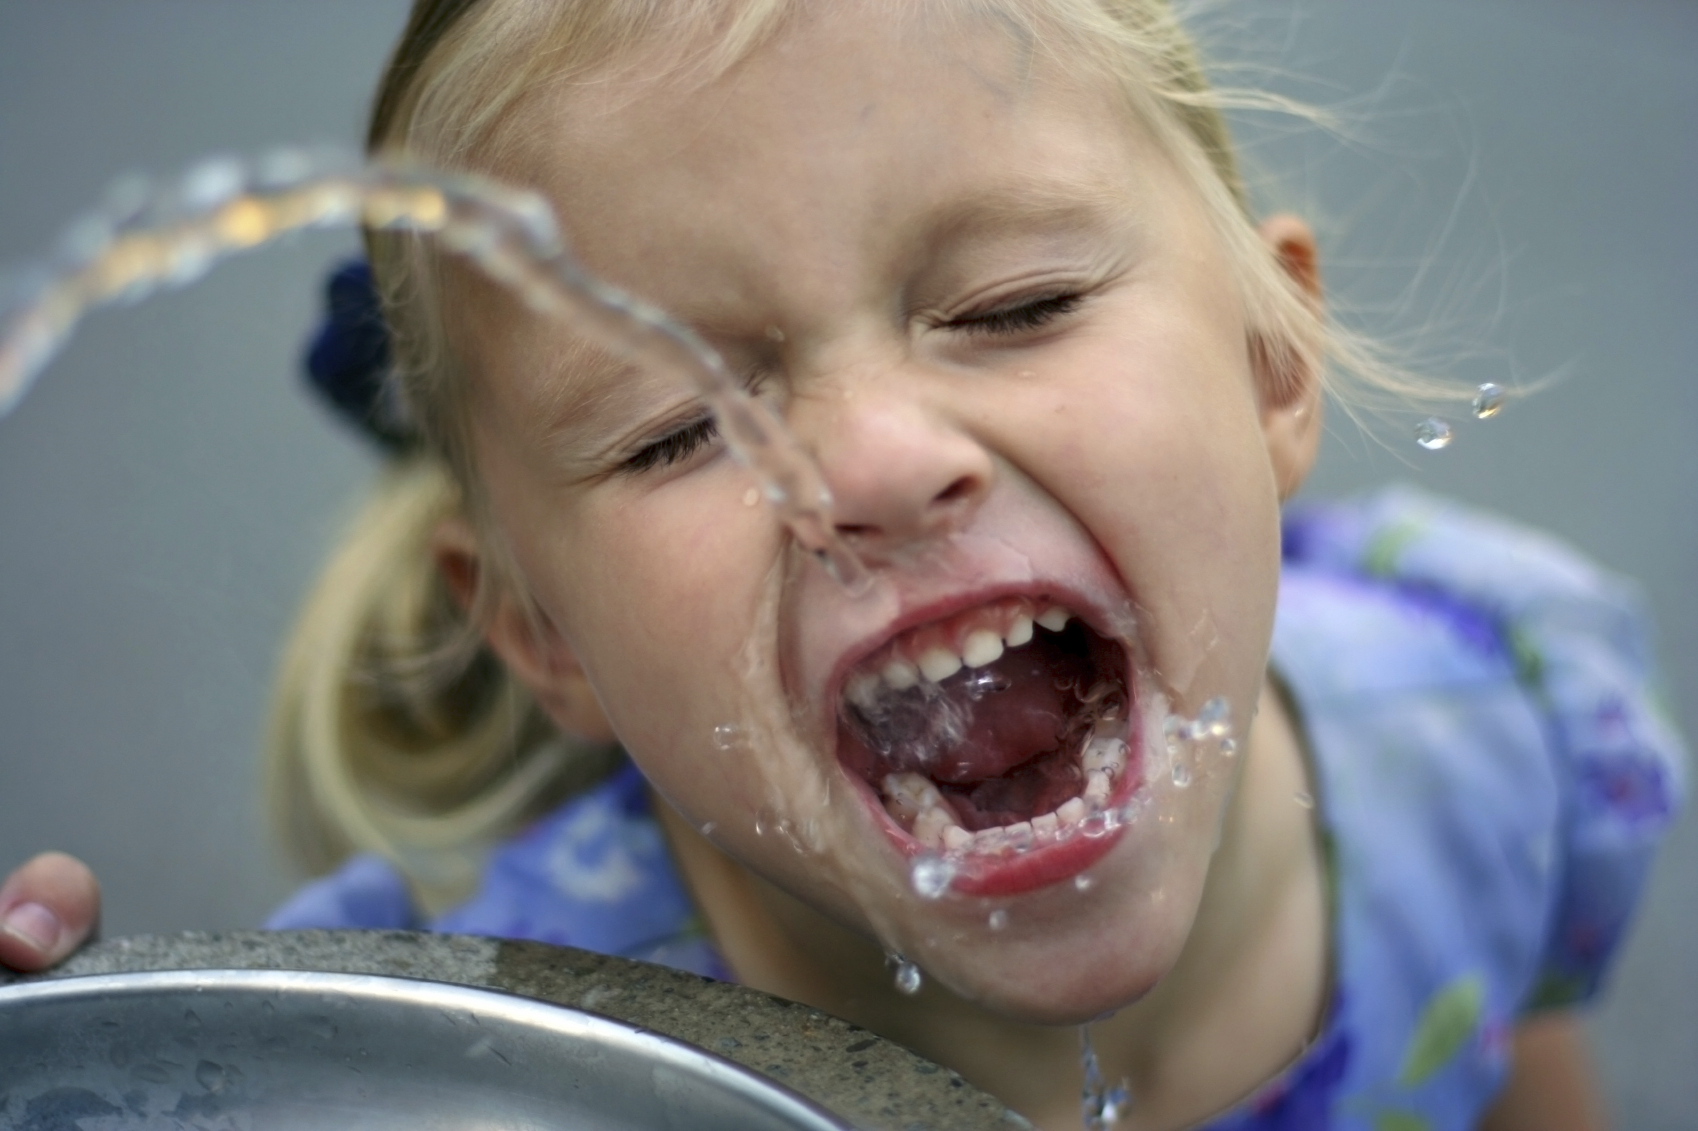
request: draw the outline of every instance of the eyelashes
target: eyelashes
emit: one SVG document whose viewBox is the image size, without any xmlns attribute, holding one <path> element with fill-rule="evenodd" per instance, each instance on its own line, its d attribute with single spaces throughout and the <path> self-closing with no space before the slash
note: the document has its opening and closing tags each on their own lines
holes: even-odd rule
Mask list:
<svg viewBox="0 0 1698 1131">
<path fill-rule="evenodd" d="M 993 337 L 1015 337 L 1042 329 L 1076 310 L 1084 300 L 1084 295 L 1069 292 L 1021 302 L 1015 305 L 955 318 L 943 324 L 947 328 L 978 336 Z M 711 415 L 703 415 L 649 442 L 617 465 L 619 474 L 636 475 L 653 470 L 668 468 L 686 461 L 719 438 L 717 422 Z"/>
<path fill-rule="evenodd" d="M 1069 292 L 1022 302 L 1016 305 L 956 318 L 944 324 L 947 327 L 985 336 L 1013 336 L 1041 329 L 1077 309 L 1083 301 L 1084 295 Z"/>
<path fill-rule="evenodd" d="M 618 465 L 618 472 L 634 475 L 653 469 L 669 467 L 687 460 L 718 437 L 718 423 L 710 414 L 696 419 L 645 445 Z"/>
</svg>

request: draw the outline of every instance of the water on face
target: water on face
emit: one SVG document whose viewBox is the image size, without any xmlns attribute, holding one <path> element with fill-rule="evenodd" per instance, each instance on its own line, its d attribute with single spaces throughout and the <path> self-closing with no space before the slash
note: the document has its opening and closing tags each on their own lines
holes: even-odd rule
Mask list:
<svg viewBox="0 0 1698 1131">
<path fill-rule="evenodd" d="M 867 589 L 868 572 L 835 530 L 829 489 L 817 465 L 768 406 L 748 394 L 715 352 L 687 327 L 588 274 L 564 245 L 551 209 L 543 199 L 473 176 L 285 150 L 248 163 L 223 157 L 196 165 L 174 183 L 154 188 L 133 179 L 117 185 L 105 205 L 73 225 L 50 260 L 26 276 L 30 281 L 0 311 L 0 418 L 11 411 L 87 312 L 113 303 L 132 302 L 195 282 L 221 260 L 300 230 L 359 226 L 431 234 L 441 246 L 469 260 L 536 311 L 559 320 L 616 356 L 692 387 L 712 410 L 731 451 L 755 472 L 760 488 L 798 543 L 853 593 Z"/>
<path fill-rule="evenodd" d="M 929 854 L 922 854 L 915 859 L 910 871 L 910 880 L 912 888 L 921 899 L 930 901 L 940 899 L 948 890 L 957 872 L 957 865 L 945 857 Z"/>
<path fill-rule="evenodd" d="M 1199 770 L 1211 766 L 1217 758 L 1233 758 L 1239 748 L 1233 730 L 1230 704 L 1226 698 L 1217 696 L 1204 703 L 1196 717 L 1189 719 L 1177 714 L 1170 714 L 1163 722 L 1164 745 L 1169 761 L 1169 774 L 1174 788 L 1185 789 L 1191 786 Z"/>
</svg>

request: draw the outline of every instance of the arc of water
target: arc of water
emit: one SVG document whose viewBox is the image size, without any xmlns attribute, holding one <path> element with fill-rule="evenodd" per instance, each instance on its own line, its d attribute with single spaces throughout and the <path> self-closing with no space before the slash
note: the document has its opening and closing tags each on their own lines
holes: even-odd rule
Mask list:
<svg viewBox="0 0 1698 1131">
<path fill-rule="evenodd" d="M 229 158 L 206 161 L 161 190 L 137 181 L 120 182 L 105 205 L 69 228 L 54 261 L 28 275 L 16 298 L 0 311 L 0 420 L 17 406 L 87 313 L 193 284 L 220 261 L 299 230 L 362 226 L 430 234 L 449 250 L 468 259 L 540 313 L 556 317 L 629 362 L 689 383 L 713 411 L 733 455 L 753 470 L 763 493 L 798 541 L 853 593 L 869 586 L 867 571 L 832 525 L 830 492 L 817 465 L 770 407 L 743 391 L 712 347 L 663 312 L 591 276 L 571 253 L 544 198 L 479 177 L 389 161 L 369 162 L 283 150 L 250 165 Z"/>
</svg>

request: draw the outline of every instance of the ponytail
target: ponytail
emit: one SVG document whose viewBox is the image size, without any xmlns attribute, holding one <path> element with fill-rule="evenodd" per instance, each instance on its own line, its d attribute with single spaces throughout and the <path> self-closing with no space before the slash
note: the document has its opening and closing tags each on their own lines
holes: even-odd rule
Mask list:
<svg viewBox="0 0 1698 1131">
<path fill-rule="evenodd" d="M 325 872 L 356 851 L 377 853 L 398 866 L 427 911 L 439 911 L 468 895 L 487 845 L 608 771 L 617 752 L 562 737 L 487 647 L 435 567 L 431 541 L 440 523 L 460 512 L 462 494 L 440 459 L 416 454 L 394 461 L 310 593 L 284 651 L 267 734 L 264 781 L 275 824 L 290 855 L 311 873 Z"/>
</svg>

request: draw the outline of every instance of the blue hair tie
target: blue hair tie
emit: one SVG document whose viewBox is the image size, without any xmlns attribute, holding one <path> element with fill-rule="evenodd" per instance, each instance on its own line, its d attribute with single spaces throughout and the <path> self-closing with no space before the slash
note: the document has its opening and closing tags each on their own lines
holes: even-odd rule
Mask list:
<svg viewBox="0 0 1698 1131">
<path fill-rule="evenodd" d="M 390 339 L 369 263 L 361 257 L 344 262 L 331 273 L 325 288 L 325 314 L 307 352 L 305 366 L 310 383 L 338 414 L 389 453 L 398 453 L 416 444 L 417 436 L 404 417 L 392 386 Z"/>
</svg>

